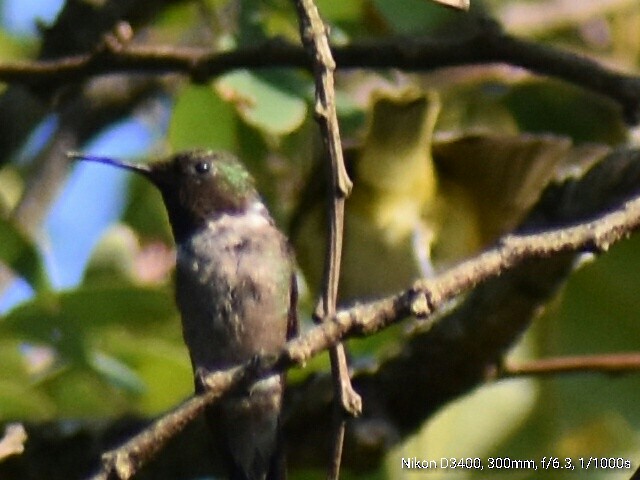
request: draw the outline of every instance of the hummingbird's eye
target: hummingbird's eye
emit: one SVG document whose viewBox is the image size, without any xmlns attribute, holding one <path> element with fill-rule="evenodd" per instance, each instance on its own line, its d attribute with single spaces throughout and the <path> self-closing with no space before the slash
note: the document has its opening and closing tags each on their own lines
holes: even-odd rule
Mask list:
<svg viewBox="0 0 640 480">
<path fill-rule="evenodd" d="M 196 163 L 194 167 L 196 172 L 199 174 L 204 174 L 209 172 L 211 168 L 211 166 L 209 162 L 205 161 L 201 161 Z"/>
</svg>

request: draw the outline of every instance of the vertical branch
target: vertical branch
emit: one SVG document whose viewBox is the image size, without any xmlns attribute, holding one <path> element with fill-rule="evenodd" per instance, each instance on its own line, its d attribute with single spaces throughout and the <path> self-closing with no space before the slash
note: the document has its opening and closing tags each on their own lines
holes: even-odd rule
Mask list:
<svg viewBox="0 0 640 480">
<path fill-rule="evenodd" d="M 343 233 L 344 211 L 345 200 L 350 192 L 352 185 L 345 169 L 336 110 L 333 73 L 336 67 L 329 45 L 327 28 L 321 19 L 313 0 L 294 0 L 299 19 L 302 42 L 312 62 L 316 89 L 315 114 L 320 127 L 330 166 L 330 186 L 329 239 L 326 251 L 322 298 L 316 308 L 315 315 L 316 319 L 324 319 L 335 315 L 339 280 Z M 328 478 L 337 478 L 339 474 L 345 427 L 345 413 L 355 416 L 360 415 L 362 408 L 362 401 L 351 385 L 344 347 L 340 342 L 330 350 L 334 390 L 336 397 L 334 423 L 333 450 Z"/>
</svg>

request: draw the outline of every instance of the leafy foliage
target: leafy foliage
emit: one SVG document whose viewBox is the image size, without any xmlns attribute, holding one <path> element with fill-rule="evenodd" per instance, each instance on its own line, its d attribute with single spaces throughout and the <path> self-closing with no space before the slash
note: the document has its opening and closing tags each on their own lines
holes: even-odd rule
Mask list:
<svg viewBox="0 0 640 480">
<path fill-rule="evenodd" d="M 593 162 L 610 147 L 629 141 L 630 134 L 613 105 L 592 93 L 506 68 L 464 67 L 422 74 L 391 72 L 339 72 L 337 88 L 341 126 L 355 188 L 352 203 L 348 203 L 342 301 L 351 302 L 395 292 L 432 269 L 439 270 L 481 249 L 515 226 L 548 183 L 560 177 L 560 166 L 571 162 L 572 173 L 584 171 L 584 163 L 574 162 L 576 149 L 589 145 Z M 171 240 L 160 197 L 147 185 L 132 178 L 121 220 L 128 232 L 96 248 L 80 284 L 63 292 L 52 289 L 43 253 L 47 241 L 33 240 L 7 219 L 0 220 L 0 259 L 35 290 L 33 297 L 12 307 L 0 320 L 0 421 L 115 416 L 126 413 L 157 414 L 191 394 L 191 371 L 171 293 Z M 323 180 L 317 129 L 313 122 L 313 81 L 308 73 L 277 69 L 232 71 L 204 84 L 174 82 L 164 93 L 172 100 L 162 107 L 170 120 L 163 142 L 149 150 L 165 152 L 200 147 L 233 150 L 243 156 L 281 227 L 290 231 L 301 264 L 302 315 L 307 321 L 322 272 L 324 223 Z M 377 475 L 396 478 L 398 457 L 481 456 L 628 456 L 639 448 L 640 409 L 635 398 L 639 380 L 631 378 L 527 379 L 486 387 L 443 409 L 421 432 L 389 454 L 388 465 Z M 614 352 L 636 349 L 640 251 L 634 238 L 578 272 L 510 356 L 519 359 L 574 353 Z M 139 30 L 155 44 L 206 45 L 226 50 L 277 36 L 295 40 L 298 28 L 289 1 L 218 1 L 177 2 Z M 396 35 L 464 36 L 481 8 L 475 5 L 468 17 L 422 0 L 318 0 L 336 43 Z M 540 41 L 600 56 L 637 73 L 640 59 L 637 29 L 640 7 L 634 4 L 537 33 Z M 373 366 L 400 351 L 408 329 L 400 326 L 350 346 L 356 364 Z M 0 57 L 28 60 L 31 50 L 0 30 Z M 326 370 L 328 362 L 323 357 L 289 378 L 301 382 L 315 371 Z M 485 2 L 499 17 L 518 1 Z M 82 225 L 75 225 L 69 235 L 83 235 Z M 609 472 L 597 472 L 592 478 L 612 478 Z M 602 27 L 609 39 L 595 38 Z M 575 474 L 556 473 L 557 478 L 573 478 Z M 534 472 L 522 473 L 521 478 L 534 478 Z"/>
</svg>

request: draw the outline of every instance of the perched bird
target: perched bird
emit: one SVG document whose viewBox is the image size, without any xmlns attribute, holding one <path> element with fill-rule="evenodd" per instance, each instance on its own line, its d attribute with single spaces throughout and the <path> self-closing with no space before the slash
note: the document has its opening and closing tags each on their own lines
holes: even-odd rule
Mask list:
<svg viewBox="0 0 640 480">
<path fill-rule="evenodd" d="M 393 294 L 409 285 L 411 281 L 429 274 L 432 269 L 430 252 L 434 231 L 431 219 L 438 186 L 430 148 L 434 127 L 440 106 L 436 93 L 411 89 L 402 91 L 394 95 L 380 92 L 373 95 L 365 139 L 358 149 L 344 151 L 354 182 L 353 191 L 345 206 L 344 242 L 339 292 L 339 303 L 347 304 Z M 323 242 L 326 237 L 325 207 L 317 194 L 312 198 L 303 198 L 291 225 L 291 234 L 301 267 L 312 291 L 318 287 L 323 272 L 322 257 L 316 253 L 324 250 Z M 314 184 L 318 184 L 317 175 L 310 180 Z"/>
<path fill-rule="evenodd" d="M 176 300 L 182 319 L 183 336 L 189 350 L 195 377 L 196 391 L 204 390 L 203 379 L 207 373 L 243 363 L 260 354 L 277 352 L 297 331 L 296 306 L 297 298 L 293 256 L 287 240 L 277 228 L 257 193 L 252 177 L 236 157 L 228 153 L 205 150 L 195 150 L 177 154 L 164 161 L 147 164 L 131 164 L 107 158 L 70 154 L 71 158 L 103 163 L 135 172 L 144 176 L 160 190 L 167 210 L 177 248 L 176 283 Z M 232 480 L 258 480 L 280 478 L 285 474 L 280 437 L 280 414 L 284 383 L 284 376 L 275 375 L 257 382 L 246 392 L 225 397 L 207 411 L 207 418 L 217 440 Z"/>
<path fill-rule="evenodd" d="M 441 108 L 440 96 L 435 92 L 409 88 L 383 90 L 372 93 L 364 137 L 343 152 L 354 183 L 353 191 L 345 206 L 344 221 L 344 241 L 339 292 L 340 303 L 347 304 L 387 296 L 407 288 L 418 278 L 431 276 L 485 248 L 519 225 L 550 181 L 560 181 L 575 168 L 581 169 L 602 154 L 602 149 L 591 146 L 572 147 L 570 138 L 551 135 L 441 132 L 439 136 L 435 130 Z M 325 231 L 324 206 L 312 188 L 319 183 L 316 174 L 311 179 L 292 222 L 291 238 L 295 246 L 299 263 L 311 290 L 318 288 L 323 270 L 322 257 L 316 253 L 324 250 Z"/>
</svg>

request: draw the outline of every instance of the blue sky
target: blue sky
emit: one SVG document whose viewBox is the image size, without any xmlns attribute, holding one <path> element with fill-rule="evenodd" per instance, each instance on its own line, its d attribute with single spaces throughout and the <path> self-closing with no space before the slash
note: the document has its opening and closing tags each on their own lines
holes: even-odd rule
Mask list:
<svg viewBox="0 0 640 480">
<path fill-rule="evenodd" d="M 43 21 L 48 24 L 54 19 L 64 2 L 64 0 L 1 0 L 3 29 L 4 28 L 15 34 L 22 35 L 34 35 L 36 32 L 36 20 Z"/>
<path fill-rule="evenodd" d="M 127 173 L 119 170 L 95 164 L 80 163 L 72 172 L 62 192 L 50 210 L 44 225 L 44 239 L 41 243 L 50 277 L 54 286 L 59 289 L 72 287 L 80 281 L 84 267 L 96 243 L 107 226 L 117 219 L 123 207 Z M 133 118 L 114 126 L 100 135 L 82 149 L 84 153 L 124 158 L 140 157 L 146 154 L 159 135 L 159 129 L 137 119 Z M 53 21 L 64 0 L 1 0 L 1 20 L 11 33 L 22 36 L 35 35 L 35 20 L 47 22 Z M 31 291 L 24 281 L 18 280 L 0 296 L 0 313 L 31 296 Z M 27 162 L 55 127 L 55 117 L 50 117 L 43 124 L 29 145 L 25 146 L 22 156 Z"/>
</svg>

